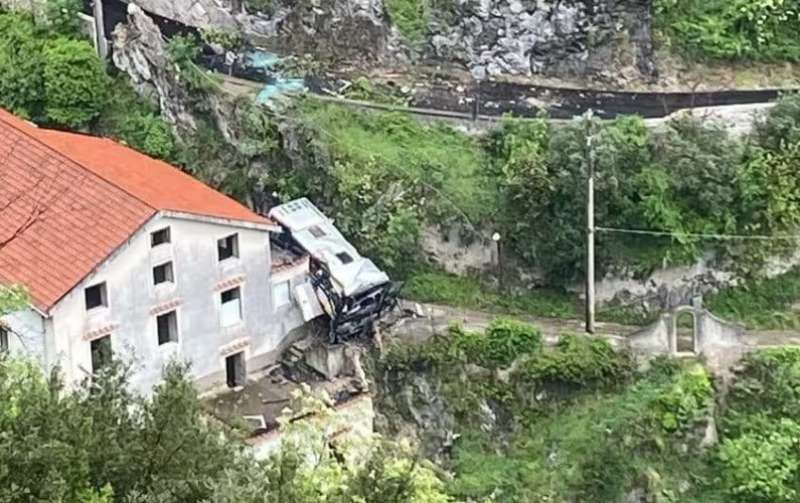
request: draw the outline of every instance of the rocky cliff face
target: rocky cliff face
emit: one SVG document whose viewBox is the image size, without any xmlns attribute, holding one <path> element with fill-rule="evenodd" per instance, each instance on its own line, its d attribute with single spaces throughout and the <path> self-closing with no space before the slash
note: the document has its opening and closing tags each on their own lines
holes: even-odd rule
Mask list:
<svg viewBox="0 0 800 503">
<path fill-rule="evenodd" d="M 576 76 L 597 75 L 615 78 L 614 72 L 637 73 L 646 77 L 655 77 L 655 67 L 652 59 L 651 0 L 459 0 L 454 7 L 431 26 L 430 55 L 445 61 L 458 61 L 469 67 L 476 78 L 503 75 L 533 75 Z"/>
<path fill-rule="evenodd" d="M 382 0 L 275 0 L 267 12 L 259 12 L 248 8 L 247 3 L 240 0 L 136 0 L 137 4 L 147 11 L 196 27 L 241 32 L 256 43 L 283 52 L 301 54 L 311 54 L 320 59 L 335 62 L 373 62 L 381 60 L 386 53 L 389 34 L 389 29 L 384 20 Z"/>
<path fill-rule="evenodd" d="M 155 23 L 138 6 L 131 4 L 128 8 L 128 23 L 118 25 L 113 36 L 113 62 L 118 69 L 128 74 L 138 93 L 157 102 L 165 119 L 170 123 L 182 129 L 195 129 L 195 121 L 191 112 L 190 97 L 184 86 L 180 85 L 180 74 L 179 70 L 168 54 L 164 38 Z"/>
<path fill-rule="evenodd" d="M 409 57 L 466 67 L 477 78 L 506 75 L 572 77 L 599 77 L 609 80 L 652 78 L 656 76 L 651 37 L 651 0 L 453 0 L 431 12 L 425 40 L 414 49 L 404 46 L 382 0 L 274 0 L 266 13 L 255 11 L 240 0 L 135 0 L 145 10 L 197 27 L 241 32 L 257 43 L 282 52 L 310 54 L 321 60 L 337 63 L 354 63 L 374 66 L 392 63 Z"/>
</svg>

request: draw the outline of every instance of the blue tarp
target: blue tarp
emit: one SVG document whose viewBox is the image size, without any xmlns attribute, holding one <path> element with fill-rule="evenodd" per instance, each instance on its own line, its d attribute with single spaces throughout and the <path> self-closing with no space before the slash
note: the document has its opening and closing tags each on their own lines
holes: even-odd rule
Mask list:
<svg viewBox="0 0 800 503">
<path fill-rule="evenodd" d="M 259 93 L 257 97 L 257 102 L 266 104 L 282 94 L 290 92 L 300 92 L 305 91 L 306 87 L 303 79 L 295 78 L 289 78 L 282 75 L 273 68 L 280 60 L 279 56 L 273 53 L 261 50 L 254 50 L 245 55 L 245 65 L 251 68 L 260 69 L 269 74 L 273 81 L 265 86 Z"/>
</svg>

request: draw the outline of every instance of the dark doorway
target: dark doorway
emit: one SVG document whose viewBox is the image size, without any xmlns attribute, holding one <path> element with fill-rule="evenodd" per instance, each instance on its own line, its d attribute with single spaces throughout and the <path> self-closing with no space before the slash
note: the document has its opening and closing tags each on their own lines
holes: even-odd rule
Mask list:
<svg viewBox="0 0 800 503">
<path fill-rule="evenodd" d="M 228 387 L 233 388 L 244 386 L 245 382 L 245 374 L 246 376 L 244 353 L 240 352 L 226 357 L 226 379 Z"/>
<path fill-rule="evenodd" d="M 679 353 L 695 353 L 695 315 L 689 312 L 679 313 L 676 323 L 676 351 Z"/>
</svg>

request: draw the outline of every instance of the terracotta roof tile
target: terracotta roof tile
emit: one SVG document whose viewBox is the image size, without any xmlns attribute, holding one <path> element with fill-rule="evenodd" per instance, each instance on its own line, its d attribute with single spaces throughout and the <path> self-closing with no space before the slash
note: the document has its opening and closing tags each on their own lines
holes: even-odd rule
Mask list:
<svg viewBox="0 0 800 503">
<path fill-rule="evenodd" d="M 36 128 L 0 109 L 0 281 L 25 284 L 37 308 L 46 312 L 157 212 L 164 210 L 263 224 L 271 222 L 168 164 L 150 158 L 109 140 Z"/>
</svg>

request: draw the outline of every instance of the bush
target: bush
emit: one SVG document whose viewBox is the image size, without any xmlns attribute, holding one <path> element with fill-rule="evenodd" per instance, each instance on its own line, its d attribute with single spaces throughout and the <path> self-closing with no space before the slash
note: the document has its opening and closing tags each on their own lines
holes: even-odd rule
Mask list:
<svg viewBox="0 0 800 503">
<path fill-rule="evenodd" d="M 732 436 L 760 429 L 763 425 L 785 418 L 800 418 L 800 348 L 787 347 L 761 350 L 747 355 L 743 361 L 741 370 L 737 372 L 737 378 L 730 390 L 727 408 L 722 424 L 725 435 Z"/>
<path fill-rule="evenodd" d="M 48 120 L 56 124 L 75 128 L 79 128 L 87 125 L 99 116 L 107 101 L 107 90 L 109 82 L 101 61 L 97 57 L 91 45 L 88 42 L 59 38 L 47 42 L 44 51 L 45 110 Z"/>
<path fill-rule="evenodd" d="M 43 120 L 45 106 L 43 69 L 44 65 L 43 45 L 38 35 L 32 18 L 26 15 L 13 13 L 7 14 L 0 13 L 0 106 L 28 119 Z"/>
<path fill-rule="evenodd" d="M 633 361 L 628 353 L 615 350 L 605 339 L 571 334 L 561 336 L 558 344 L 553 350 L 545 351 L 526 361 L 517 371 L 515 379 L 528 384 L 563 385 L 572 387 L 591 386 L 606 386 L 624 382 L 633 372 Z"/>
<path fill-rule="evenodd" d="M 704 414 L 708 413 L 713 397 L 713 388 L 708 374 L 701 365 L 697 365 L 680 373 L 670 386 L 659 395 L 652 407 L 657 417 L 657 421 L 663 429 L 669 432 L 682 431 L 691 425 Z"/>
<path fill-rule="evenodd" d="M 754 138 L 757 144 L 763 148 L 772 151 L 779 151 L 785 146 L 800 143 L 800 94 L 795 93 L 782 97 L 770 111 L 759 118 L 754 124 Z"/>
<path fill-rule="evenodd" d="M 46 0 L 45 7 L 45 19 L 47 28 L 51 33 L 55 33 L 66 36 L 75 36 L 79 35 L 80 25 L 79 13 L 82 13 L 83 3 L 81 0 Z"/>
<path fill-rule="evenodd" d="M 459 330 L 453 330 L 454 342 L 464 353 L 469 361 L 490 368 L 499 368 L 506 367 L 521 355 L 538 353 L 542 347 L 542 336 L 540 331 L 531 325 L 513 320 L 503 319 L 496 319 L 489 325 L 484 334 L 466 333 Z"/>
<path fill-rule="evenodd" d="M 106 103 L 108 83 L 103 66 L 88 42 L 64 38 L 48 38 L 49 34 L 37 29 L 31 17 L 19 14 L 0 14 L 0 105 L 19 115 L 35 121 L 75 128 L 85 128 L 98 116 Z"/>
<path fill-rule="evenodd" d="M 735 60 L 800 61 L 800 43 L 796 36 L 800 20 L 800 0 L 657 0 L 655 4 L 657 25 L 673 39 L 678 47 L 698 56 L 716 59 Z"/>
<path fill-rule="evenodd" d="M 797 501 L 800 484 L 800 424 L 788 419 L 783 419 L 768 430 L 749 433 L 734 439 L 726 439 L 720 447 L 721 475 L 722 483 L 729 495 L 737 501 L 749 503 L 772 503 Z"/>
</svg>

